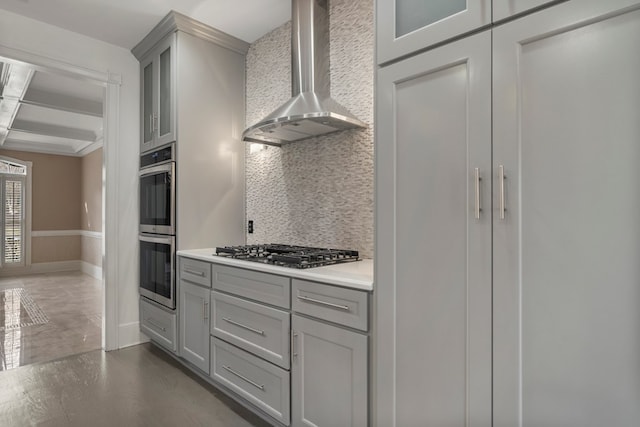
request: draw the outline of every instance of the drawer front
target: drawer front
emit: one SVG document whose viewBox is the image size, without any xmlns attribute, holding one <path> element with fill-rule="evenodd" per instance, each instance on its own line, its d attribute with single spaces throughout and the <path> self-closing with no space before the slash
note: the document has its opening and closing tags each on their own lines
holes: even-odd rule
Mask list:
<svg viewBox="0 0 640 427">
<path fill-rule="evenodd" d="M 341 288 L 303 280 L 293 279 L 293 298 L 292 305 L 294 311 L 321 319 L 364 331 L 368 331 L 368 293 L 351 289 Z"/>
<path fill-rule="evenodd" d="M 176 314 L 168 312 L 140 298 L 140 330 L 155 342 L 174 352 L 177 352 L 176 327 Z"/>
<path fill-rule="evenodd" d="M 212 314 L 213 324 L 211 333 L 268 361 L 287 369 L 290 367 L 290 314 L 287 312 L 217 292 L 212 291 Z"/>
<path fill-rule="evenodd" d="M 290 425 L 290 373 L 286 371 L 212 336 L 211 341 L 211 374 L 212 378 L 235 392 L 277 420 L 286 425 Z"/>
<path fill-rule="evenodd" d="M 180 279 L 201 285 L 207 287 L 211 288 L 211 264 L 207 262 L 181 257 L 179 264 Z"/>
<path fill-rule="evenodd" d="M 290 279 L 287 277 L 237 268 L 218 265 L 212 265 L 213 277 L 213 288 L 261 302 L 284 308 L 290 308 Z"/>
</svg>

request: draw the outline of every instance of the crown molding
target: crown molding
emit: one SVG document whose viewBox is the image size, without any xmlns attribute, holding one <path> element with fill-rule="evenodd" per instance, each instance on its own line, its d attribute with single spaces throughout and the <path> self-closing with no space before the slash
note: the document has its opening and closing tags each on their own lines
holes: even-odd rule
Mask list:
<svg viewBox="0 0 640 427">
<path fill-rule="evenodd" d="M 181 31 L 239 53 L 245 55 L 249 47 L 249 43 L 207 25 L 187 16 L 172 10 L 131 50 L 134 56 L 140 61 L 154 46 L 168 35 L 176 31 Z"/>
</svg>

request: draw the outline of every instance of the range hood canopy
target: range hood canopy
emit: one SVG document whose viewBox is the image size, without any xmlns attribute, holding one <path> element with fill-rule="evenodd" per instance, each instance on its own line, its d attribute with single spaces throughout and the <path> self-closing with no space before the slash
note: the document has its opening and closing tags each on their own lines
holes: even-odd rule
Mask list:
<svg viewBox="0 0 640 427">
<path fill-rule="evenodd" d="M 327 0 L 292 0 L 292 98 L 265 118 L 244 131 L 242 140 L 272 145 L 279 145 L 353 128 L 365 128 L 366 124 L 355 117 L 345 108 L 329 97 L 329 26 Z"/>
</svg>

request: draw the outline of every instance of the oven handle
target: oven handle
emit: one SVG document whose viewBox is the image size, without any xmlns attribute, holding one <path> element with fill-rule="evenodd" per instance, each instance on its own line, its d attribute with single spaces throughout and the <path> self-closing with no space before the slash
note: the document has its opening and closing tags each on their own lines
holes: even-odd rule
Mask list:
<svg viewBox="0 0 640 427">
<path fill-rule="evenodd" d="M 173 247 L 175 243 L 175 237 L 170 235 L 162 236 L 153 235 L 145 234 L 139 234 L 139 240 L 145 242 L 153 243 L 168 244 Z"/>
<path fill-rule="evenodd" d="M 173 174 L 174 172 L 175 162 L 171 161 L 163 164 L 153 166 L 140 169 L 139 173 L 139 177 L 143 177 L 156 174 L 161 173 L 167 172 Z"/>
</svg>

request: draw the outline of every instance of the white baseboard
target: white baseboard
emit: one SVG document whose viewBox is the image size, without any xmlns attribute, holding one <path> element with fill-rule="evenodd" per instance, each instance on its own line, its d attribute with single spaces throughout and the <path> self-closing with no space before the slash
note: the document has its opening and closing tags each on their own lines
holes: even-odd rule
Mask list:
<svg viewBox="0 0 640 427">
<path fill-rule="evenodd" d="M 138 321 L 119 325 L 118 344 L 119 349 L 131 346 L 136 345 L 149 341 L 149 340 L 145 335 L 140 332 L 140 327 Z"/>
<path fill-rule="evenodd" d="M 81 261 L 81 270 L 82 272 L 99 280 L 102 280 L 102 268 L 98 266 L 88 263 L 84 261 Z"/>
<path fill-rule="evenodd" d="M 50 262 L 44 263 L 34 263 L 29 266 L 17 267 L 8 267 L 0 269 L 0 277 L 5 277 L 26 275 L 48 273 L 72 271 L 81 271 L 81 261 L 77 260 L 71 261 Z"/>
</svg>

